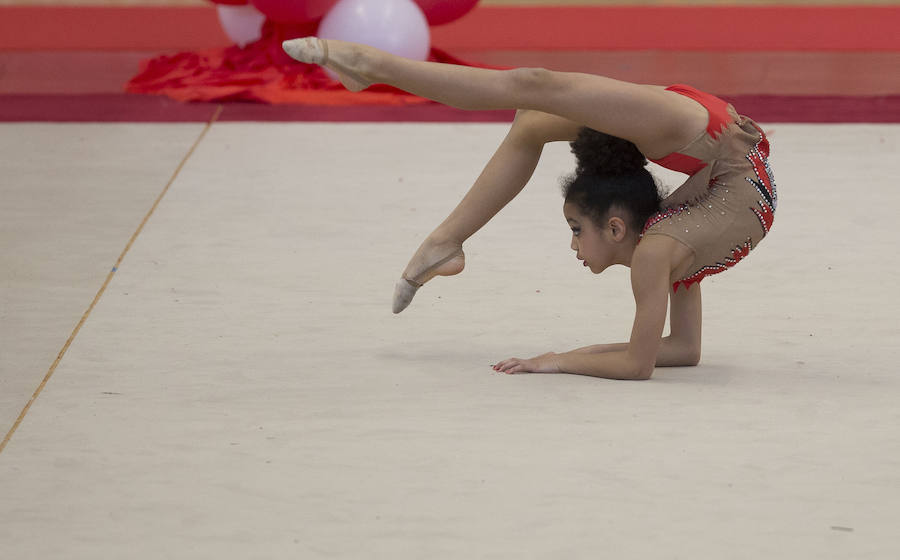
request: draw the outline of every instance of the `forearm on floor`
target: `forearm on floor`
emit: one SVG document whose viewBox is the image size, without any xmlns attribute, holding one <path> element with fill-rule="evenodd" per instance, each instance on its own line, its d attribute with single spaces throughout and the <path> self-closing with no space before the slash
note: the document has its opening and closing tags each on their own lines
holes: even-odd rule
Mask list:
<svg viewBox="0 0 900 560">
<path fill-rule="evenodd" d="M 695 366 L 699 361 L 699 351 L 668 336 L 663 338 L 656 360 L 656 367 L 672 367 Z M 569 352 L 577 354 L 590 354 L 616 352 L 625 352 L 628 348 L 628 343 L 611 343 L 592 345 L 578 348 Z"/>
<path fill-rule="evenodd" d="M 639 380 L 648 379 L 652 373 L 652 368 L 648 369 L 639 367 L 625 351 L 611 351 L 610 352 L 596 353 L 569 352 L 555 355 L 556 364 L 561 373 L 565 373 L 620 380 Z"/>
<path fill-rule="evenodd" d="M 626 351 L 628 348 L 628 343 L 611 343 L 607 344 L 601 344 L 586 346 L 572 350 L 570 353 L 584 353 L 588 354 L 612 352 L 617 351 Z"/>
</svg>

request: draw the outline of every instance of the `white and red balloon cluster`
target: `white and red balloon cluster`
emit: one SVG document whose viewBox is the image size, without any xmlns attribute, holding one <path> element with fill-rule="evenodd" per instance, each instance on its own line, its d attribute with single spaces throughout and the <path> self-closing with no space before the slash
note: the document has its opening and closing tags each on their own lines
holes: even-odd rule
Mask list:
<svg viewBox="0 0 900 560">
<path fill-rule="evenodd" d="M 350 41 L 368 44 L 407 58 L 424 60 L 430 52 L 430 26 L 446 24 L 461 17 L 474 8 L 479 0 L 211 0 L 217 7 L 221 25 L 228 37 L 241 47 L 260 38 L 263 24 L 266 20 L 279 24 L 318 24 L 317 35 L 324 38 Z"/>
</svg>

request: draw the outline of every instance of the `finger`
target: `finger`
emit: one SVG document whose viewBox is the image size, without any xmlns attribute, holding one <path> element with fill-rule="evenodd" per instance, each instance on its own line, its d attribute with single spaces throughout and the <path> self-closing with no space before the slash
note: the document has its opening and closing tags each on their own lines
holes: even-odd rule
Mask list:
<svg viewBox="0 0 900 560">
<path fill-rule="evenodd" d="M 507 361 L 501 371 L 505 373 L 512 373 L 513 369 L 521 367 L 521 360 L 514 358 Z"/>
<path fill-rule="evenodd" d="M 510 363 L 514 360 L 514 358 L 510 358 L 510 359 L 503 360 L 497 363 L 494 367 L 495 370 L 500 371 L 504 370 L 505 368 L 509 367 Z"/>
<path fill-rule="evenodd" d="M 516 364 L 507 371 L 506 372 L 506 373 L 511 375 L 523 372 L 525 370 L 524 366 L 520 364 Z"/>
</svg>

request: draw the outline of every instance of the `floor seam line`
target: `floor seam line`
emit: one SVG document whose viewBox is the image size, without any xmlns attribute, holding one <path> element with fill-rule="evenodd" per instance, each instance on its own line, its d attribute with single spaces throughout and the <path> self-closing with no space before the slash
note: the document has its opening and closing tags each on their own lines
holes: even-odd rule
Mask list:
<svg viewBox="0 0 900 560">
<path fill-rule="evenodd" d="M 23 421 L 25 417 L 52 377 L 56 369 L 98 302 L 101 298 L 136 240 L 150 219 L 187 162 L 191 157 L 212 126 L 218 119 L 224 109 L 224 105 L 218 105 L 214 113 L 188 151 L 178 165 L 170 178 L 137 228 L 120 254 L 115 264 L 108 273 L 103 283 L 90 304 L 73 330 L 39 385 L 20 413 L 0 444 L 0 453 L 2 453 Z"/>
</svg>

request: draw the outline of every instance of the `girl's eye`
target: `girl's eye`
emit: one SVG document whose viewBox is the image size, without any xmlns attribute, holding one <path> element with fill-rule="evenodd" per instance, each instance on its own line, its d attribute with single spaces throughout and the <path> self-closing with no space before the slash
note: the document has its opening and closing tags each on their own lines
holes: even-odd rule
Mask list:
<svg viewBox="0 0 900 560">
<path fill-rule="evenodd" d="M 579 235 L 580 231 L 580 229 L 574 228 L 572 228 L 573 235 L 577 237 Z"/>
</svg>

